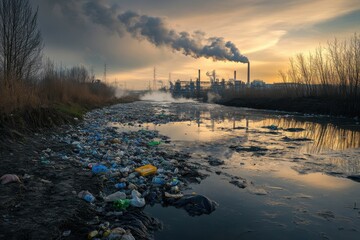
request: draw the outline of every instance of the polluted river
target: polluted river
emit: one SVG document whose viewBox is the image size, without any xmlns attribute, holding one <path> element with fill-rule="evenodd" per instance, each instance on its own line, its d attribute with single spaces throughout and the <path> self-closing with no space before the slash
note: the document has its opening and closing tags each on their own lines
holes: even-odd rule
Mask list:
<svg viewBox="0 0 360 240">
<path fill-rule="evenodd" d="M 323 117 L 296 115 L 286 113 L 227 107 L 217 105 L 192 102 L 177 103 L 151 102 L 139 102 L 126 105 L 120 105 L 109 110 L 111 118 L 103 123 L 113 127 L 118 131 L 155 131 L 171 140 L 158 145 L 164 150 L 174 149 L 188 156 L 187 162 L 196 167 L 204 178 L 195 177 L 197 181 L 182 189 L 182 193 L 201 194 L 217 202 L 216 210 L 207 215 L 194 216 L 183 210 L 171 206 L 165 207 L 160 204 L 146 205 L 144 211 L 163 222 L 163 230 L 155 232 L 155 239 L 313 239 L 358 239 L 360 218 L 360 147 L 360 127 L 356 121 Z M 117 121 L 117 115 L 133 116 L 135 121 Z"/>
<path fill-rule="evenodd" d="M 172 102 L 139 101 L 127 104 L 121 104 L 89 112 L 82 122 L 56 135 L 57 141 L 70 145 L 72 151 L 45 147 L 41 157 L 42 164 L 51 164 L 52 159 L 62 162 L 76 162 L 79 169 L 92 175 L 88 182 L 95 178 L 102 180 L 101 190 L 77 189 L 72 193 L 83 205 L 92 209 L 96 215 L 96 219 L 87 225 L 89 239 L 155 239 L 159 240 L 204 239 L 360 239 L 360 125 L 357 119 L 338 118 L 231 107 L 190 101 Z M 62 238 L 76 236 L 76 230 L 64 226 L 62 230 Z M 153 166 L 152 171 L 143 175 L 138 169 L 144 166 Z"/>
</svg>

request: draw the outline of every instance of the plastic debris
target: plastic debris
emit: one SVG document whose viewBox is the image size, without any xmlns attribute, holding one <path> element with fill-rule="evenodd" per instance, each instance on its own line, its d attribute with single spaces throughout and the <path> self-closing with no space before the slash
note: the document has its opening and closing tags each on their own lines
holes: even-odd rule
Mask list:
<svg viewBox="0 0 360 240">
<path fill-rule="evenodd" d="M 6 174 L 4 175 L 0 178 L 1 182 L 1 184 L 5 184 L 13 182 L 20 182 L 20 180 L 18 176 L 14 174 Z"/>
<path fill-rule="evenodd" d="M 173 178 L 170 183 L 171 186 L 175 186 L 179 184 L 179 180 L 177 178 Z"/>
<path fill-rule="evenodd" d="M 147 176 L 152 175 L 156 173 L 157 169 L 156 167 L 150 164 L 146 164 L 148 165 L 145 165 L 141 167 L 135 169 L 135 171 L 139 173 L 142 176 Z"/>
<path fill-rule="evenodd" d="M 92 231 L 88 234 L 88 238 L 89 240 L 94 238 L 98 236 L 99 234 L 100 233 L 96 230 L 93 231 Z"/>
<path fill-rule="evenodd" d="M 132 199 L 130 201 L 131 206 L 138 207 L 142 208 L 141 207 L 145 206 L 145 199 L 143 198 L 141 198 L 141 194 L 137 191 L 136 190 L 132 190 L 131 196 L 132 194 Z"/>
<path fill-rule="evenodd" d="M 62 236 L 66 237 L 70 236 L 71 232 L 71 230 L 67 230 L 63 232 L 62 235 Z"/>
<path fill-rule="evenodd" d="M 86 190 L 82 190 L 84 191 L 80 191 L 78 194 L 78 197 L 85 200 L 86 201 L 90 203 L 94 202 L 96 200 L 94 196 L 88 191 Z"/>
<path fill-rule="evenodd" d="M 148 146 L 152 146 L 150 147 L 159 145 L 162 143 L 159 141 L 150 141 L 149 143 L 148 141 Z"/>
<path fill-rule="evenodd" d="M 195 195 L 191 194 L 189 195 L 185 195 L 181 198 L 174 201 L 175 200 L 171 198 L 167 198 L 167 200 L 172 202 L 172 205 L 179 208 L 183 208 L 187 211 L 190 216 L 198 216 L 204 214 L 209 214 L 213 212 L 216 208 L 218 205 L 216 202 L 202 195 Z"/>
<path fill-rule="evenodd" d="M 93 165 L 92 168 L 92 172 L 95 174 L 105 173 L 109 171 L 109 170 L 106 166 L 99 164 L 97 165 Z"/>
<path fill-rule="evenodd" d="M 126 210 L 130 205 L 130 200 L 128 199 L 122 199 L 114 201 L 114 207 L 119 210 Z"/>
<path fill-rule="evenodd" d="M 166 198 L 171 198 L 178 199 L 183 197 L 185 195 L 181 194 L 171 194 L 167 192 L 165 192 L 164 195 Z"/>
<path fill-rule="evenodd" d="M 126 187 L 126 183 L 125 182 L 122 182 L 115 184 L 115 188 L 120 189 L 122 189 Z"/>
<path fill-rule="evenodd" d="M 116 192 L 112 194 L 105 197 L 104 200 L 107 202 L 112 202 L 123 199 L 126 199 L 126 194 L 123 192 L 119 191 L 117 192 Z"/>
<path fill-rule="evenodd" d="M 164 178 L 165 177 L 157 176 L 152 179 L 152 183 L 156 185 L 164 185 L 166 182 Z"/>
</svg>

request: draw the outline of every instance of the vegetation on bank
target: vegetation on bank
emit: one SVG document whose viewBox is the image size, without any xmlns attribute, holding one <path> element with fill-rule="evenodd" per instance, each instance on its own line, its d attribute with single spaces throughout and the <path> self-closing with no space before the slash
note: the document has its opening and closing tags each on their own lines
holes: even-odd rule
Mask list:
<svg viewBox="0 0 360 240">
<path fill-rule="evenodd" d="M 225 104 L 239 106 L 302 112 L 309 113 L 315 113 L 337 115 L 360 116 L 360 37 L 355 33 L 351 38 L 341 41 L 337 40 L 329 41 L 325 47 L 320 46 L 313 52 L 311 52 L 307 55 L 301 53 L 290 59 L 289 68 L 285 71 L 280 71 L 279 74 L 282 80 L 282 84 L 275 85 L 271 88 L 253 89 L 252 88 L 244 89 L 239 93 L 229 92 L 225 94 L 226 98 L 221 101 Z"/>
<path fill-rule="evenodd" d="M 71 121 L 75 118 L 81 118 L 84 113 L 90 109 L 120 102 L 132 101 L 136 98 L 127 97 L 120 99 L 116 98 L 116 88 L 95 80 L 95 76 L 83 66 L 76 66 L 69 68 L 58 67 L 50 60 L 43 61 L 42 52 L 44 44 L 37 23 L 38 10 L 33 10 L 28 0 L 1 0 L 0 5 L 0 131 L 9 128 L 26 128 L 50 126 Z"/>
</svg>

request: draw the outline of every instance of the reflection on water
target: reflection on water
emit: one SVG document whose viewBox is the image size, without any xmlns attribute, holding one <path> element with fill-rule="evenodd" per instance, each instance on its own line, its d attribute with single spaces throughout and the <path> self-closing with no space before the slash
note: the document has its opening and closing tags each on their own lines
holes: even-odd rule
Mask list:
<svg viewBox="0 0 360 240">
<path fill-rule="evenodd" d="M 198 140 L 209 141 L 210 135 L 203 134 L 207 130 L 212 132 L 232 129 L 234 130 L 243 128 L 249 130 L 254 130 L 266 126 L 274 125 L 284 134 L 289 137 L 296 138 L 307 138 L 313 141 L 308 150 L 310 152 L 319 152 L 324 149 L 337 150 L 344 150 L 350 148 L 356 148 L 360 147 L 360 126 L 355 129 L 347 129 L 343 126 L 327 122 L 311 122 L 298 117 L 286 115 L 284 117 L 269 113 L 264 113 L 253 111 L 244 111 L 243 109 L 229 108 L 211 105 L 207 105 L 207 107 L 189 108 L 185 110 L 180 108 L 174 110 L 178 115 L 183 117 L 187 116 L 194 120 L 191 124 L 195 123 L 199 128 L 198 132 L 203 135 Z M 296 132 L 287 132 L 283 130 L 290 129 L 304 129 L 304 131 Z M 186 126 L 181 131 L 187 131 Z"/>
<path fill-rule="evenodd" d="M 255 155 L 277 160 L 281 159 L 292 162 L 298 162 L 299 167 L 294 169 L 300 173 L 308 173 L 321 172 L 329 174 L 343 176 L 360 174 L 360 163 L 358 159 L 358 153 L 353 153 L 353 149 L 360 150 L 360 127 L 350 129 L 347 125 L 343 125 L 336 122 L 329 122 L 329 119 L 306 119 L 300 116 L 288 115 L 279 115 L 273 112 L 256 111 L 248 109 L 226 107 L 208 104 L 164 104 L 155 106 L 156 113 L 163 116 L 170 115 L 176 115 L 180 119 L 186 119 L 186 121 L 170 122 L 165 124 L 143 123 L 139 125 L 131 126 L 114 123 L 112 125 L 124 130 L 136 130 L 145 128 L 151 130 L 157 130 L 163 135 L 169 136 L 174 141 L 207 143 L 209 147 L 207 151 L 218 154 L 211 149 L 228 148 L 231 146 L 260 147 L 268 151 L 256 153 L 240 153 L 240 157 L 245 157 Z M 228 160 L 233 151 L 225 156 L 217 156 Z"/>
<path fill-rule="evenodd" d="M 288 134 L 292 137 L 299 138 L 308 138 L 313 140 L 313 144 L 311 146 L 308 150 L 311 152 L 318 152 L 324 149 L 339 150 L 344 150 L 350 148 L 356 148 L 360 147 L 360 131 L 351 130 L 345 129 L 340 126 L 336 126 L 331 123 L 326 123 L 302 122 L 295 119 L 280 118 L 278 119 L 267 119 L 262 122 L 262 124 L 267 125 L 275 125 L 279 127 L 284 129 L 295 128 L 301 128 L 305 129 L 304 131 Z"/>
</svg>

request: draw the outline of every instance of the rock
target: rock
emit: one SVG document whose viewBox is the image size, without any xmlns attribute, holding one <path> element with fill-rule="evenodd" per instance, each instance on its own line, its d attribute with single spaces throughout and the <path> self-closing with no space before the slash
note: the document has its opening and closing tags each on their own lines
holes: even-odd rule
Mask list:
<svg viewBox="0 0 360 240">
<path fill-rule="evenodd" d="M 224 163 L 224 161 L 217 158 L 216 158 L 209 156 L 206 158 L 211 166 L 216 166 L 223 165 Z"/>
<path fill-rule="evenodd" d="M 245 180 L 241 181 L 237 180 L 232 180 L 228 183 L 230 183 L 238 187 L 243 189 L 247 187 L 247 184 Z"/>
<path fill-rule="evenodd" d="M 349 175 L 351 176 L 347 176 L 347 178 L 357 182 L 360 182 L 360 175 Z"/>
</svg>

